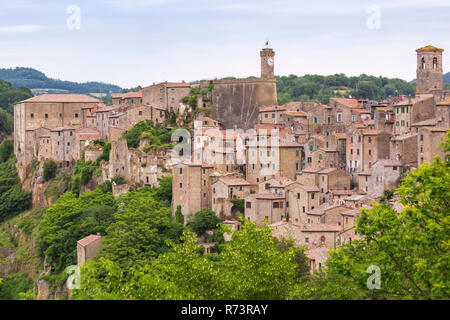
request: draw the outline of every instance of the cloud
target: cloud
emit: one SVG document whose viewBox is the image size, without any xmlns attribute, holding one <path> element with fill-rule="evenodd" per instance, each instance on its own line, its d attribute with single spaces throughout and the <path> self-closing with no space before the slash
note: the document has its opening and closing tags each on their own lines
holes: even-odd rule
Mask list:
<svg viewBox="0 0 450 320">
<path fill-rule="evenodd" d="M 47 28 L 47 26 L 41 25 L 15 25 L 1 26 L 0 24 L 0 34 L 9 34 L 26 33 L 37 32 L 43 30 Z"/>
</svg>

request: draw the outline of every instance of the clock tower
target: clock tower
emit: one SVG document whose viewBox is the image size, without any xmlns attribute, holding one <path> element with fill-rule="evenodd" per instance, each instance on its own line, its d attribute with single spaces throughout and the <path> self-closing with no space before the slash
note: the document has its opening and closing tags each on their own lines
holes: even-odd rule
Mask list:
<svg viewBox="0 0 450 320">
<path fill-rule="evenodd" d="M 273 49 L 269 48 L 269 44 L 270 43 L 266 42 L 266 48 L 263 48 L 260 53 L 261 59 L 261 78 L 274 78 L 274 59 L 275 53 Z"/>
</svg>

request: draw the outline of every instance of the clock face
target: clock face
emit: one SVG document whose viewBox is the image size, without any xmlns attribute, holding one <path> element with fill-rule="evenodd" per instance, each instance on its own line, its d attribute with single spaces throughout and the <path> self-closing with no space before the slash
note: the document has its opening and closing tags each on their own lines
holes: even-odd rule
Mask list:
<svg viewBox="0 0 450 320">
<path fill-rule="evenodd" d="M 268 65 L 272 66 L 274 61 L 273 62 L 273 58 L 270 58 L 267 60 L 268 64 Z"/>
</svg>

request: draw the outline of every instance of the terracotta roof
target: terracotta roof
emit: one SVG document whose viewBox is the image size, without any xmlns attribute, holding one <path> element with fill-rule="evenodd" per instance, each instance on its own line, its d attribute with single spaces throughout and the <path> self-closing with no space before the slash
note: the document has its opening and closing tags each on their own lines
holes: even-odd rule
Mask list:
<svg viewBox="0 0 450 320">
<path fill-rule="evenodd" d="M 88 245 L 93 242 L 98 241 L 96 240 L 101 239 L 101 236 L 97 235 L 90 235 L 78 241 L 77 243 L 84 247 Z"/>
<path fill-rule="evenodd" d="M 246 186 L 250 185 L 250 183 L 244 179 L 242 178 L 224 177 L 223 177 L 218 180 L 229 186 Z"/>
<path fill-rule="evenodd" d="M 317 232 L 339 232 L 341 231 L 341 227 L 339 225 L 331 224 L 323 224 L 317 223 L 315 224 L 303 224 L 301 227 L 302 231 Z"/>
<path fill-rule="evenodd" d="M 256 199 L 276 200 L 280 200 L 285 199 L 285 196 L 280 195 L 276 194 L 268 193 L 258 193 L 255 195 Z"/>
<path fill-rule="evenodd" d="M 391 167 L 398 166 L 402 166 L 401 162 L 397 160 L 389 159 L 381 159 L 383 160 L 378 160 L 372 165 L 376 165 L 374 164 L 379 163 L 383 165 L 384 166 L 389 166 L 387 167 L 393 166 Z"/>
<path fill-rule="evenodd" d="M 260 182 L 263 183 L 269 183 L 270 185 L 270 187 L 285 187 L 293 183 L 295 183 L 296 182 L 286 177 L 281 177 L 279 178 L 273 178 L 266 181 Z"/>
<path fill-rule="evenodd" d="M 96 110 L 96 113 L 103 112 L 107 112 L 112 111 L 117 109 L 117 107 L 113 106 L 106 106 L 108 107 L 103 107 Z"/>
<path fill-rule="evenodd" d="M 330 190 L 333 195 L 352 195 L 353 193 L 353 191 L 351 190 Z"/>
<path fill-rule="evenodd" d="M 336 138 L 341 139 L 347 139 L 347 135 L 344 133 L 333 133 L 332 136 L 333 134 Z"/>
<path fill-rule="evenodd" d="M 309 186 L 305 185 L 301 185 L 299 186 L 305 190 L 305 191 L 310 192 L 318 192 L 321 190 L 316 186 Z"/>
<path fill-rule="evenodd" d="M 354 99 L 344 98 L 330 98 L 330 100 L 332 100 L 344 106 L 349 108 L 354 109 L 358 108 L 359 104 L 358 105 L 358 100 Z"/>
<path fill-rule="evenodd" d="M 77 130 L 81 128 L 81 126 L 75 126 L 71 127 L 57 127 L 50 130 L 51 131 L 55 132 L 56 131 L 64 131 Z"/>
<path fill-rule="evenodd" d="M 422 128 L 430 131 L 433 132 L 447 132 L 448 130 L 449 129 L 445 129 L 440 127 L 432 126 L 434 127 L 428 126 Z"/>
<path fill-rule="evenodd" d="M 424 47 L 423 47 L 416 50 L 416 52 L 429 51 L 434 51 L 443 52 L 444 50 L 445 49 L 438 48 L 431 45 L 429 45 Z"/>
<path fill-rule="evenodd" d="M 83 94 L 44 94 L 42 95 L 36 96 L 23 101 L 23 103 L 33 103 L 31 102 L 40 103 L 100 103 L 103 101 Z"/>
<path fill-rule="evenodd" d="M 137 92 L 132 91 L 127 93 L 124 93 L 121 97 L 122 99 L 131 98 L 142 98 L 143 94 L 142 96 L 142 90 L 141 90 Z"/>
<path fill-rule="evenodd" d="M 425 100 L 432 99 L 433 97 L 431 94 L 430 96 L 426 96 L 411 98 L 412 99 L 407 98 L 402 100 L 395 104 L 394 103 L 394 107 L 401 106 L 407 106 L 412 105 Z"/>
<path fill-rule="evenodd" d="M 289 115 L 296 117 L 307 117 L 307 113 L 306 113 L 302 111 L 285 111 L 284 114 Z"/>
<path fill-rule="evenodd" d="M 281 111 L 285 111 L 287 110 L 286 107 L 280 106 L 267 106 L 269 107 L 264 107 L 260 108 L 259 112 L 266 112 Z"/>
<path fill-rule="evenodd" d="M 360 114 L 371 114 L 371 112 L 367 110 L 363 109 L 354 109 L 351 111 L 353 111 Z"/>
<path fill-rule="evenodd" d="M 319 170 L 319 174 L 328 174 L 332 172 L 339 170 L 335 168 L 327 168 L 325 169 L 324 169 L 320 171 Z"/>
<path fill-rule="evenodd" d="M 92 139 L 96 139 L 101 138 L 101 135 L 98 133 L 76 133 L 76 137 L 81 141 L 89 140 Z"/>
</svg>

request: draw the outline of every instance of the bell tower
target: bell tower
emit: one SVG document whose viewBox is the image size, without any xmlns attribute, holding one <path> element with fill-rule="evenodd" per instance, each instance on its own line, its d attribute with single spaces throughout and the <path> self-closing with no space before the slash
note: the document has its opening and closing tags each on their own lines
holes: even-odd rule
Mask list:
<svg viewBox="0 0 450 320">
<path fill-rule="evenodd" d="M 275 53 L 273 49 L 269 47 L 269 43 L 270 42 L 266 41 L 266 47 L 262 49 L 260 53 L 261 59 L 261 78 L 274 78 L 274 59 Z"/>
<path fill-rule="evenodd" d="M 444 50 L 430 45 L 425 47 L 417 49 L 417 72 L 416 89 L 417 93 L 428 93 L 432 90 L 443 90 L 443 80 L 442 57 L 442 53 Z"/>
</svg>

